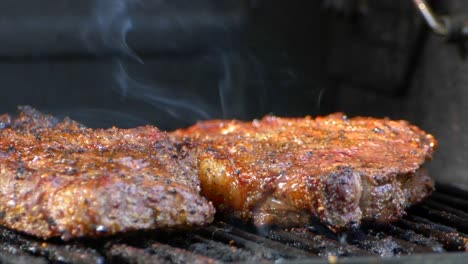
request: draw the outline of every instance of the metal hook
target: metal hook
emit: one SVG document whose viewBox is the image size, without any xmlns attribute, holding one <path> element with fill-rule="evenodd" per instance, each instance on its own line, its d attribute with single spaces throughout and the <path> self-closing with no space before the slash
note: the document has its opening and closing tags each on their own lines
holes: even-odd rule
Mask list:
<svg viewBox="0 0 468 264">
<path fill-rule="evenodd" d="M 457 41 L 464 40 L 468 39 L 468 20 L 446 16 L 442 17 L 434 13 L 432 9 L 425 0 L 413 0 L 414 3 L 424 18 L 424 19 L 433 32 L 444 37 L 450 41 Z"/>
<path fill-rule="evenodd" d="M 444 22 L 435 14 L 431 8 L 426 2 L 425 0 L 413 0 L 413 1 L 420 12 L 424 18 L 429 27 L 438 35 L 447 36 L 448 33 L 447 28 Z"/>
</svg>

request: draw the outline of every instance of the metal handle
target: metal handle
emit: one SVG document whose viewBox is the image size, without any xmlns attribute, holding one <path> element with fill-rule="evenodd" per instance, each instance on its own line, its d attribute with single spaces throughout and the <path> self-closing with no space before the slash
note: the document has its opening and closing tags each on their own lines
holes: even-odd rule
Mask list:
<svg viewBox="0 0 468 264">
<path fill-rule="evenodd" d="M 433 32 L 446 38 L 450 41 L 459 41 L 468 39 L 468 20 L 465 18 L 461 18 L 463 19 L 447 16 L 440 16 L 434 13 L 431 8 L 425 0 L 412 0 L 424 18 L 429 27 L 433 30 Z"/>
</svg>

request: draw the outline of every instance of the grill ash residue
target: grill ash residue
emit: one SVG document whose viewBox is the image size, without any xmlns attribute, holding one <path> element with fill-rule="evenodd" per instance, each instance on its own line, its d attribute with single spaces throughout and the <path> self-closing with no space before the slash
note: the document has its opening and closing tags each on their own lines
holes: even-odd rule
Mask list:
<svg viewBox="0 0 468 264">
<path fill-rule="evenodd" d="M 396 255 L 400 255 L 402 252 L 402 250 L 397 243 L 392 240 L 391 237 L 386 237 L 388 238 L 384 238 L 377 241 L 366 241 L 366 243 L 369 247 L 370 250 L 373 251 L 383 257 L 388 257 Z"/>
<path fill-rule="evenodd" d="M 189 246 L 189 250 L 190 250 L 197 254 L 203 255 L 225 262 L 242 262 L 249 261 L 256 262 L 260 261 L 264 259 L 261 254 L 255 254 L 237 247 L 223 244 L 218 242 L 212 241 L 207 241 L 202 243 L 202 242 L 195 243 Z"/>
<path fill-rule="evenodd" d="M 409 242 L 415 244 L 429 248 L 434 252 L 442 253 L 445 252 L 444 245 L 440 243 L 436 240 L 432 239 L 421 234 L 419 234 L 412 230 L 406 230 L 396 226 L 393 224 L 380 224 L 372 224 L 372 229 L 376 231 L 373 232 L 383 232 L 386 234 Z"/>
<path fill-rule="evenodd" d="M 397 256 L 403 254 L 412 254 L 414 249 L 413 245 L 387 235 L 382 232 L 378 232 L 376 233 L 372 230 L 368 230 L 364 228 L 357 228 L 359 229 L 354 229 L 346 233 L 346 242 L 350 244 L 356 245 L 364 249 L 375 253 L 383 257 Z"/>
</svg>

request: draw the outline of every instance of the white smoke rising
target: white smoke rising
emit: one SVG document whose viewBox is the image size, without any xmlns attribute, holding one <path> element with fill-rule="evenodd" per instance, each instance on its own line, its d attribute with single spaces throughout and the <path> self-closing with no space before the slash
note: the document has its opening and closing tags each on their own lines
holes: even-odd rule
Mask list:
<svg viewBox="0 0 468 264">
<path fill-rule="evenodd" d="M 192 93 L 188 95 L 177 91 L 184 91 L 175 87 L 165 87 L 152 83 L 146 83 L 143 81 L 137 80 L 131 77 L 122 60 L 116 60 L 115 79 L 117 83 L 117 87 L 121 95 L 130 97 L 135 99 L 140 100 L 168 113 L 171 116 L 180 120 L 192 122 L 199 120 L 214 118 L 210 113 L 214 112 L 205 102 Z"/>
<path fill-rule="evenodd" d="M 91 12 L 91 16 L 87 25 L 82 33 L 82 36 L 88 49 L 97 53 L 102 49 L 118 52 L 141 63 L 144 61 L 129 47 L 127 40 L 127 36 L 134 26 L 133 19 L 130 11 L 136 7 L 142 8 L 143 4 L 141 0 L 96 0 L 96 4 L 94 8 Z"/>
<path fill-rule="evenodd" d="M 144 64 L 143 60 L 129 45 L 127 41 L 128 34 L 134 29 L 135 19 L 131 14 L 138 14 L 135 10 L 144 8 L 142 0 L 96 0 L 95 5 L 91 13 L 88 25 L 83 32 L 83 38 L 88 48 L 91 52 L 99 53 L 100 50 L 112 51 L 122 55 L 131 60 Z M 215 112 L 195 95 L 184 95 L 180 93 L 176 87 L 164 87 L 163 85 L 152 83 L 148 83 L 144 80 L 137 80 L 130 75 L 129 71 L 126 67 L 126 60 L 120 58 L 116 58 L 113 64 L 115 68 L 111 69 L 116 85 L 117 92 L 124 97 L 130 98 L 141 101 L 165 112 L 171 116 L 178 119 L 190 122 L 198 120 L 211 118 L 214 117 L 208 113 Z M 153 0 L 152 4 L 164 3 L 164 0 Z"/>
<path fill-rule="evenodd" d="M 222 72 L 218 85 L 218 92 L 222 110 L 223 118 L 227 119 L 230 118 L 241 118 L 246 116 L 248 109 L 246 106 L 246 81 L 244 69 L 242 67 L 242 59 L 239 53 L 234 52 L 230 53 L 224 52 L 219 52 L 219 55 Z M 249 93 L 254 96 L 253 90 Z"/>
<path fill-rule="evenodd" d="M 144 64 L 144 59 L 128 44 L 128 36 L 139 24 L 136 16 L 141 15 L 145 8 L 143 0 L 96 0 L 95 5 L 90 13 L 90 18 L 82 37 L 90 51 L 99 54 L 103 51 L 118 54 L 111 69 L 115 83 L 114 87 L 120 96 L 131 99 L 137 100 L 163 111 L 174 118 L 188 122 L 218 117 L 222 113 L 223 118 L 240 118 L 245 117 L 248 111 L 246 104 L 246 74 L 242 68 L 242 60 L 239 53 L 232 54 L 221 49 L 214 53 L 214 58 L 219 64 L 220 70 L 218 82 L 218 86 L 212 87 L 218 90 L 219 96 L 219 102 L 212 102 L 198 95 L 196 91 L 191 91 L 191 87 L 174 87 L 158 81 L 151 81 L 146 77 L 136 77 L 141 75 L 131 71 L 130 67 L 134 61 Z M 181 26 L 190 26 L 175 12 L 171 18 L 180 22 Z M 152 0 L 150 8 L 167 3 L 163 0 Z M 261 98 L 263 101 L 264 91 L 263 90 Z M 164 19 L 158 23 L 165 23 Z M 185 30 L 190 31 L 190 27 Z M 213 47 L 214 51 L 218 47 Z M 259 104 L 264 105 L 264 101 Z"/>
<path fill-rule="evenodd" d="M 222 61 L 221 59 L 224 71 L 224 78 L 221 79 L 218 86 L 219 92 L 219 96 L 222 109 L 223 117 L 223 118 L 227 118 L 228 116 L 232 114 L 229 110 L 232 110 L 230 104 L 231 101 L 232 103 L 232 96 L 235 92 L 235 88 L 231 85 L 232 83 L 232 72 L 230 66 L 228 57 L 224 54 L 221 55 Z"/>
</svg>

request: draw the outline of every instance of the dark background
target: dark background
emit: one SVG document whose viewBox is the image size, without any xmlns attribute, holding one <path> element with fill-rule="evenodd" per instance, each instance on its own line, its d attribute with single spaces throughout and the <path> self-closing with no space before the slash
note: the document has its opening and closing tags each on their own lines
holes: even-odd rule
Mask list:
<svg viewBox="0 0 468 264">
<path fill-rule="evenodd" d="M 91 127 L 131 127 L 150 123 L 167 130 L 190 125 L 199 120 L 213 118 L 254 119 L 270 113 L 283 116 L 298 116 L 324 114 L 344 110 L 349 116 L 362 115 L 409 120 L 438 137 L 440 147 L 429 167 L 433 176 L 441 181 L 468 186 L 467 143 L 468 63 L 460 49 L 428 31 L 411 1 L 371 0 L 273 1 L 205 0 L 193 1 L 97 0 L 93 1 L 49 0 L 8 0 L 0 2 L 0 88 L 2 92 L 0 111 L 14 113 L 17 105 L 27 104 L 59 116 L 69 116 Z M 436 12 L 468 16 L 468 3 L 462 0 L 434 1 Z"/>
</svg>

